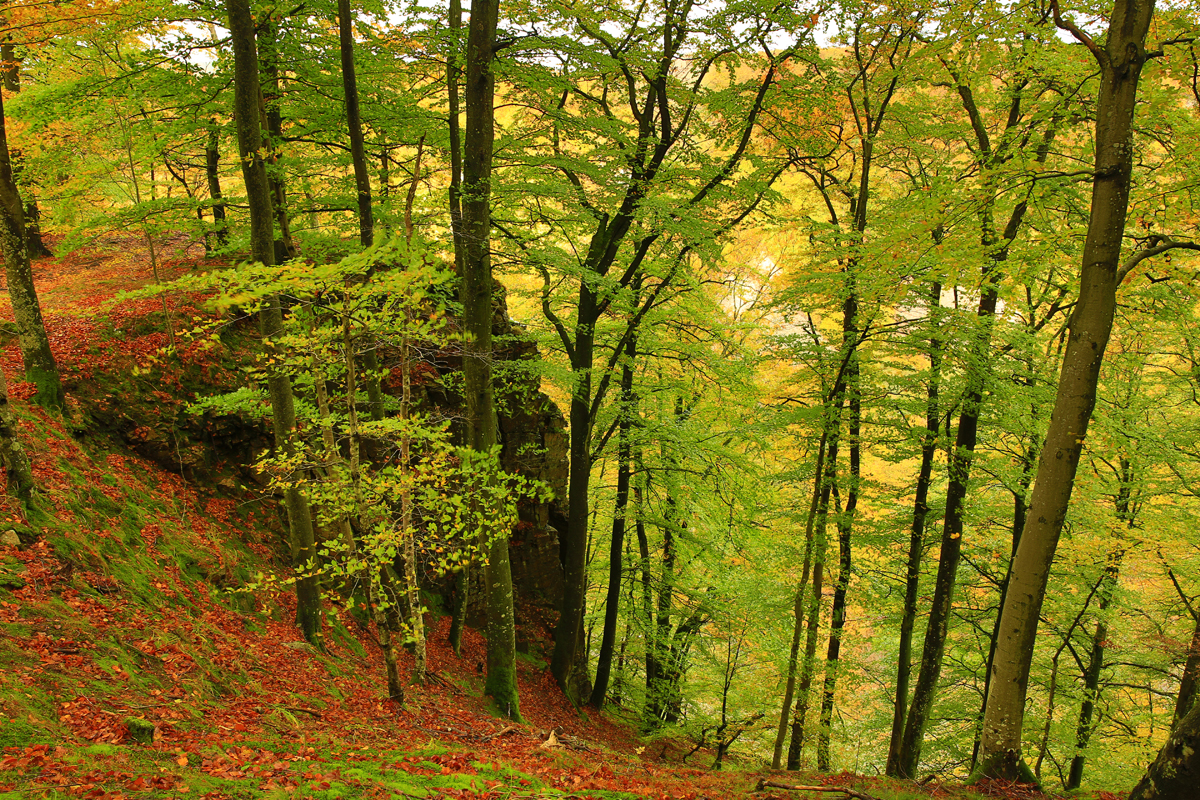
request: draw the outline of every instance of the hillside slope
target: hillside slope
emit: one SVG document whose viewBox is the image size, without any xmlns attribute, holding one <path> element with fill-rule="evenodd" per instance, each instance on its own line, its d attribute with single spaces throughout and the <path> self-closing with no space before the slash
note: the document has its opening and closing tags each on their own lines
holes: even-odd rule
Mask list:
<svg viewBox="0 0 1200 800">
<path fill-rule="evenodd" d="M 679 764 L 678 744 L 640 741 L 632 729 L 604 715 L 576 713 L 557 690 L 542 661 L 522 659 L 518 675 L 525 725 L 510 725 L 490 715 L 482 698 L 483 642 L 469 630 L 461 659 L 445 646 L 447 619 L 431 619 L 429 683 L 411 687 L 403 708 L 386 700 L 382 660 L 368 630 L 330 616 L 324 653 L 301 641 L 282 563 L 285 549 L 278 511 L 235 471 L 177 447 L 178 473 L 130 451 L 130 441 L 166 445 L 190 395 L 189 380 L 227 367 L 206 347 L 183 347 L 179 361 L 166 362 L 157 353 L 166 341 L 160 300 L 105 306 L 114 291 L 150 281 L 150 268 L 133 241 L 118 241 L 37 265 L 50 336 L 73 400 L 65 423 L 21 401 L 29 387 L 10 382 L 40 492 L 28 517 L 13 498 L 0 499 L 0 798 L 501 797 L 732 797 L 753 791 L 760 776 L 736 772 L 713 773 Z M 895 785 L 843 775 L 807 779 L 849 786 L 879 798 L 946 796 L 946 789 Z M 168 298 L 175 321 L 185 328 L 196 298 Z M 186 255 L 161 265 L 164 276 L 195 268 L 203 257 Z M 0 357 L 10 380 L 20 375 L 19 356 L 11 346 Z M 283 575 L 283 583 L 261 580 L 263 573 Z"/>
</svg>

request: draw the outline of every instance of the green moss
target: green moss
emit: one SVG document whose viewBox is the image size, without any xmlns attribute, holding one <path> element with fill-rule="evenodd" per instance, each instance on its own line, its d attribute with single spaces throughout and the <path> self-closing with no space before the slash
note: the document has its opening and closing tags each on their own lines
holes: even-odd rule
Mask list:
<svg viewBox="0 0 1200 800">
<path fill-rule="evenodd" d="M 45 730 L 20 719 L 10 719 L 0 716 L 0 749 L 11 747 L 26 747 L 33 744 L 46 744 L 53 743 L 54 738 Z"/>
</svg>

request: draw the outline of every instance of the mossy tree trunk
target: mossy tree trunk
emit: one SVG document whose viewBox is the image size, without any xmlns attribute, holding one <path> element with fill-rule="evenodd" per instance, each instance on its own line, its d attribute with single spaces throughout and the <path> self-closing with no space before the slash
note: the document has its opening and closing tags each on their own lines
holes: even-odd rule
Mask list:
<svg viewBox="0 0 1200 800">
<path fill-rule="evenodd" d="M 6 377 L 0 369 L 0 462 L 6 474 L 8 490 L 14 494 L 25 503 L 31 502 L 33 490 L 35 486 L 28 457 L 18 438 L 18 422 L 9 404 Z"/>
<path fill-rule="evenodd" d="M 262 142 L 260 126 L 259 76 L 253 20 L 247 0 L 226 0 L 234 56 L 235 116 L 240 157 L 250 211 L 252 256 L 254 260 L 269 266 L 275 263 L 270 189 L 262 156 Z M 284 493 L 293 563 L 297 570 L 297 620 L 306 639 L 315 645 L 321 644 L 321 618 L 318 580 L 313 570 L 316 556 L 313 522 L 308 502 L 294 487 Z M 275 448 L 285 452 L 291 449 L 295 425 L 295 411 L 291 380 L 286 374 L 272 370 L 268 377 Z M 270 350 L 283 327 L 282 310 L 278 296 L 269 299 L 260 313 L 260 326 L 265 346 Z"/>
<path fill-rule="evenodd" d="M 26 186 L 24 210 L 25 216 L 25 241 L 27 251 L 30 257 L 49 257 L 53 255 L 43 240 L 40 227 L 40 210 L 31 187 Z M 0 73 L 2 73 L 4 88 L 15 94 L 21 92 L 20 68 L 21 60 L 17 55 L 15 46 L 9 41 L 5 41 L 0 47 Z M 20 168 L 19 164 L 20 158 L 18 152 L 11 152 L 10 157 L 13 161 L 14 181 Z"/>
<path fill-rule="evenodd" d="M 36 386 L 35 401 L 43 407 L 60 411 L 65 408 L 65 399 L 60 374 L 50 347 L 34 282 L 32 267 L 26 245 L 24 208 L 14 178 L 9 154 L 2 96 L 0 98 L 0 212 L 4 218 L 0 222 L 0 246 L 5 262 L 8 293 L 14 312 L 26 378 Z"/>
<path fill-rule="evenodd" d="M 1196 703 L 1178 723 L 1154 762 L 1149 767 L 1146 774 L 1130 794 L 1129 800 L 1194 800 L 1200 781 L 1200 703 Z"/>
</svg>

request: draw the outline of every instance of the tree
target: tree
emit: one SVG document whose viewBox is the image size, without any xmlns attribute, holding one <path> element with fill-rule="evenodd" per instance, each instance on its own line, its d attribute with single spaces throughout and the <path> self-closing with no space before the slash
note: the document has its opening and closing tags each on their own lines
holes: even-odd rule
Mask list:
<svg viewBox="0 0 1200 800">
<path fill-rule="evenodd" d="M 37 388 L 36 401 L 44 407 L 57 410 L 66 408 L 61 379 L 49 342 L 33 278 L 32 266 L 26 244 L 26 224 L 24 208 L 14 179 L 8 145 L 3 100 L 0 96 L 0 209 L 3 215 L 0 244 L 5 262 L 8 292 L 17 324 L 20 347 L 27 377 Z"/>
<path fill-rule="evenodd" d="M 235 104 L 234 111 L 242 169 L 251 216 L 252 258 L 267 267 L 275 263 L 270 187 L 263 158 L 263 147 L 259 124 L 259 79 L 253 21 L 247 0 L 226 0 L 234 59 Z M 297 488 L 287 488 L 284 493 L 293 562 L 297 569 L 297 618 L 305 637 L 310 643 L 319 644 L 321 639 L 321 617 L 319 585 L 314 571 L 315 541 L 311 511 L 307 501 Z M 289 452 L 296 418 L 291 380 L 286 374 L 274 369 L 268 377 L 275 447 L 282 452 Z M 260 314 L 260 328 L 268 348 L 283 330 L 283 316 L 279 297 L 269 299 Z"/>
<path fill-rule="evenodd" d="M 465 243 L 460 294 L 464 309 L 464 326 L 468 338 L 463 364 L 470 447 L 479 453 L 487 456 L 498 446 L 497 425 L 491 364 L 492 354 L 493 282 L 490 251 L 492 166 L 494 134 L 494 57 L 499 8 L 498 0 L 473 0 L 468 32 L 465 81 L 466 119 L 462 197 L 463 236 Z M 485 576 L 488 615 L 486 694 L 493 698 L 499 712 L 513 719 L 520 719 L 515 667 L 516 654 L 512 581 L 507 538 L 499 535 L 490 545 Z"/>
<path fill-rule="evenodd" d="M 1131 132 L 1140 75 L 1148 55 L 1144 44 L 1154 12 L 1154 0 L 1117 0 L 1109 17 L 1106 42 L 1099 44 L 1062 15 L 1054 3 L 1055 21 L 1088 48 L 1101 70 L 1095 138 L 1095 165 L 1090 219 L 1083 254 L 1079 297 L 1069 323 L 1069 334 L 1052 416 L 1039 463 L 1025 526 L 1013 560 L 1010 581 L 1001 612 L 1000 638 L 986 703 L 978 771 L 982 775 L 1016 780 L 1028 776 L 1020 757 L 1024 709 L 1035 636 L 1051 564 L 1069 505 L 1076 472 L 1095 403 L 1101 366 L 1114 319 L 1117 287 L 1132 267 L 1152 253 L 1144 250 L 1122 264 L 1121 257 L 1134 155 Z"/>
</svg>

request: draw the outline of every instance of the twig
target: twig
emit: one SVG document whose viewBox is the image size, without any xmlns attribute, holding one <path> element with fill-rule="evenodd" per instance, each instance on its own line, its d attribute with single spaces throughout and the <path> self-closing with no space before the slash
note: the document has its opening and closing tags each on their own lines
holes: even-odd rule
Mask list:
<svg viewBox="0 0 1200 800">
<path fill-rule="evenodd" d="M 322 714 L 315 710 L 303 707 L 295 706 L 279 706 L 288 711 L 305 713 L 319 719 L 322 718 Z"/>
<path fill-rule="evenodd" d="M 760 779 L 756 790 L 760 791 L 766 788 L 784 789 L 785 790 L 830 793 L 837 792 L 857 800 L 879 800 L 872 796 L 846 787 L 834 786 L 794 785 L 770 780 Z"/>
</svg>

